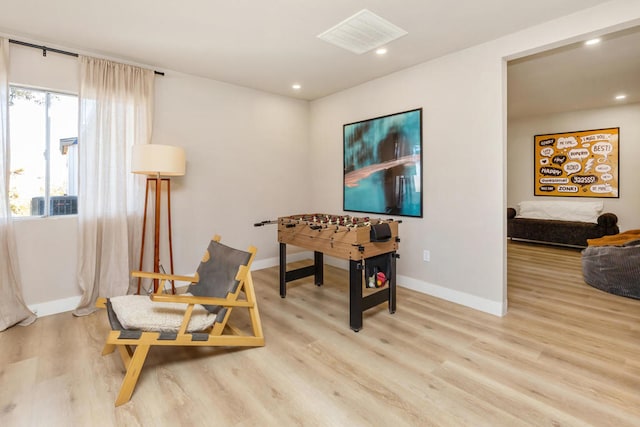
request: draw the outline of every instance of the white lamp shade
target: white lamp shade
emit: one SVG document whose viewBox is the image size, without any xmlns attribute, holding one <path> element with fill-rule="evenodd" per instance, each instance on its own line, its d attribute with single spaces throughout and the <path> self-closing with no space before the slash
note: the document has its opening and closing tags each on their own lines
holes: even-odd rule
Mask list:
<svg viewBox="0 0 640 427">
<path fill-rule="evenodd" d="M 131 167 L 133 173 L 151 175 L 172 176 L 181 176 L 185 174 L 186 162 L 184 149 L 175 146 L 152 144 L 133 145 Z"/>
</svg>

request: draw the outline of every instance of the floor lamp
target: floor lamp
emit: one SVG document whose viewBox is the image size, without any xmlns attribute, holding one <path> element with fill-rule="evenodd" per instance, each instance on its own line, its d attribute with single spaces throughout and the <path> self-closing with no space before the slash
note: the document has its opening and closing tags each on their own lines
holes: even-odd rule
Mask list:
<svg viewBox="0 0 640 427">
<path fill-rule="evenodd" d="M 147 175 L 145 197 L 144 214 L 139 269 L 142 270 L 144 255 L 149 193 L 152 185 L 155 191 L 155 201 L 153 206 L 154 218 L 154 253 L 153 264 L 154 272 L 160 272 L 160 219 L 162 183 L 166 181 L 167 195 L 167 216 L 170 263 L 170 273 L 173 274 L 173 260 L 171 226 L 170 183 L 170 178 L 164 177 L 179 176 L 185 175 L 185 154 L 182 148 L 173 146 L 152 144 L 133 145 L 131 166 L 133 173 Z M 153 281 L 154 293 L 158 290 L 158 282 L 157 278 Z M 141 279 L 139 277 L 137 294 L 140 294 Z M 172 280 L 172 292 L 175 293 L 175 286 Z"/>
</svg>

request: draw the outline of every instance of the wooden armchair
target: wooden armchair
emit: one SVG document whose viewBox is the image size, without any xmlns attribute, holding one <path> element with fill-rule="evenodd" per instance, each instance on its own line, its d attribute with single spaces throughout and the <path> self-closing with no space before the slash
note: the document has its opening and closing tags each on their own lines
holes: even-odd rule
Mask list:
<svg viewBox="0 0 640 427">
<path fill-rule="evenodd" d="M 250 270 L 257 249 L 251 246 L 247 252 L 231 248 L 220 243 L 220 236 L 216 235 L 210 243 L 195 276 L 191 277 L 133 271 L 132 276 L 160 280 L 159 292 L 150 296 L 132 295 L 98 299 L 96 306 L 106 308 L 111 326 L 102 354 L 110 354 L 117 348 L 127 371 L 115 403 L 116 407 L 130 400 L 148 352 L 151 346 L 238 346 L 253 347 L 264 346 L 264 338 Z M 235 308 L 248 310 L 249 320 L 249 331 L 243 331 L 227 323 Z M 161 294 L 166 280 L 191 281 L 186 294 L 178 295 Z"/>
</svg>

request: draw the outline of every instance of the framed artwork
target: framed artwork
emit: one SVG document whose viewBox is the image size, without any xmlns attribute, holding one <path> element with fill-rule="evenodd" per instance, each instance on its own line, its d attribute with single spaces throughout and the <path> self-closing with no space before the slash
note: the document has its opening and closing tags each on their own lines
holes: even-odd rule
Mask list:
<svg viewBox="0 0 640 427">
<path fill-rule="evenodd" d="M 348 211 L 416 217 L 423 217 L 422 201 L 422 108 L 343 125 L 344 161 L 343 210 Z"/>
<path fill-rule="evenodd" d="M 541 196 L 619 198 L 619 128 L 611 128 L 541 135 L 534 135 L 534 195 Z"/>
</svg>

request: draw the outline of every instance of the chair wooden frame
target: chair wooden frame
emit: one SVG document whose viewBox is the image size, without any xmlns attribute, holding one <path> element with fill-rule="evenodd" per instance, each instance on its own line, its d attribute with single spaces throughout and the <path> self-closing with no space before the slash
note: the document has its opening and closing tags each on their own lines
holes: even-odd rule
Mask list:
<svg viewBox="0 0 640 427">
<path fill-rule="evenodd" d="M 121 337 L 122 330 L 112 330 L 108 335 L 101 355 L 106 355 L 118 350 L 126 371 L 115 405 L 120 406 L 130 400 L 149 350 L 151 346 L 234 346 L 259 347 L 265 344 L 250 268 L 256 253 L 256 248 L 252 246 L 247 250 L 251 255 L 247 265 L 240 266 L 236 278 L 239 282 L 236 291 L 228 294 L 226 298 L 218 298 L 197 296 L 161 294 L 166 281 L 172 280 L 196 283 L 200 280 L 197 273 L 192 277 L 146 272 L 132 272 L 133 277 L 156 279 L 160 281 L 157 293 L 150 295 L 150 299 L 155 302 L 185 303 L 184 317 L 175 339 L 160 339 L 160 332 L 142 332 L 138 338 L 127 338 Z M 191 333 L 186 332 L 195 304 L 220 306 L 228 310 L 221 321 L 214 324 L 208 331 L 208 338 L 204 340 L 194 340 Z M 228 324 L 229 317 L 235 307 L 248 309 L 252 335 L 247 334 Z M 96 303 L 97 307 L 106 308 L 107 298 L 99 298 Z M 218 243 L 221 237 L 217 235 L 212 239 Z M 244 298 L 240 299 L 240 293 L 244 293 Z"/>
</svg>

